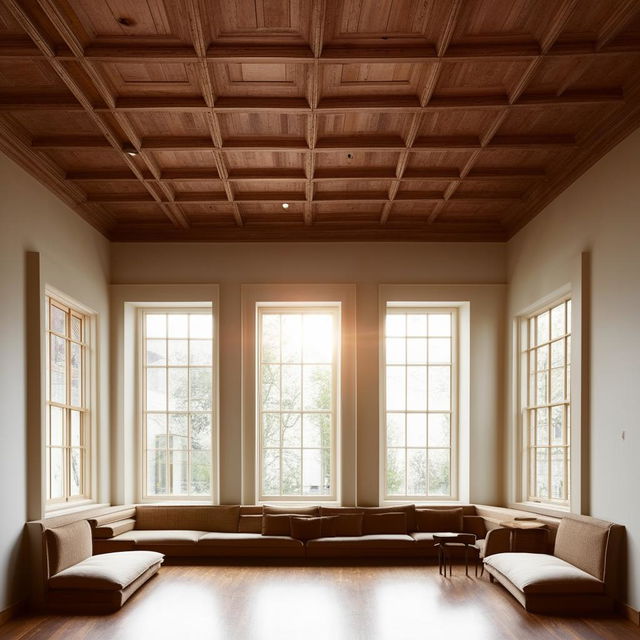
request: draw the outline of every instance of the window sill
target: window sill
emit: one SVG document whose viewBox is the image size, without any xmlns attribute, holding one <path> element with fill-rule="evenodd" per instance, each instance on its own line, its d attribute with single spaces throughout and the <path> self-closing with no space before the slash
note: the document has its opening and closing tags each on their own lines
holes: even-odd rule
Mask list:
<svg viewBox="0 0 640 640">
<path fill-rule="evenodd" d="M 569 507 L 564 508 L 560 506 L 551 506 L 543 504 L 528 502 L 509 504 L 509 508 L 533 513 L 550 517 L 561 518 L 571 513 Z"/>
<path fill-rule="evenodd" d="M 112 505 L 105 503 L 98 503 L 91 501 L 84 501 L 80 503 L 76 503 L 61 507 L 57 505 L 53 507 L 45 509 L 44 517 L 48 518 L 65 515 L 101 508 L 106 508 Z"/>
</svg>

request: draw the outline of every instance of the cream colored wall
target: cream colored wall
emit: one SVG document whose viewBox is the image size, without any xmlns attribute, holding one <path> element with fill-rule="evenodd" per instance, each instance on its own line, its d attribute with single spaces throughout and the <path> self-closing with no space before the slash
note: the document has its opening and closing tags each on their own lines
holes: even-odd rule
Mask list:
<svg viewBox="0 0 640 640">
<path fill-rule="evenodd" d="M 590 374 L 589 487 L 591 515 L 623 524 L 627 527 L 629 559 L 629 605 L 640 609 L 640 502 L 638 498 L 640 481 L 640 130 L 617 146 L 560 196 L 508 243 L 509 317 L 572 280 L 582 251 L 591 253 Z M 510 478 L 513 471 L 513 455 L 507 470 Z"/>
<path fill-rule="evenodd" d="M 472 502 L 495 503 L 500 493 L 499 435 L 501 431 L 504 382 L 502 378 L 504 302 L 504 287 L 495 287 L 490 294 L 483 285 L 504 283 L 505 247 L 499 244 L 340 243 L 271 244 L 112 244 L 112 280 L 114 284 L 216 283 L 220 285 L 220 400 L 221 502 L 240 502 L 242 477 L 241 424 L 241 284 L 328 284 L 351 283 L 356 284 L 357 454 L 357 499 L 360 504 L 378 504 L 378 284 L 403 284 L 480 285 L 467 288 L 472 299 L 471 316 L 473 342 L 472 365 L 471 441 L 476 453 L 470 480 Z M 451 288 L 451 300 L 457 300 L 459 286 Z M 445 300 L 447 288 L 443 286 L 438 299 Z"/>
<path fill-rule="evenodd" d="M 109 255 L 108 242 L 47 190 L 6 157 L 0 153 L 0 322 L 0 352 L 3 356 L 0 371 L 0 574 L 0 612 L 24 597 L 26 557 L 23 542 L 23 532 L 27 514 L 27 493 L 26 480 L 28 474 L 26 412 L 27 407 L 26 364 L 26 252 L 41 252 L 42 275 L 45 282 L 94 309 L 100 314 L 100 341 L 105 356 L 107 352 Z M 107 398 L 107 357 L 100 361 L 100 377 L 103 396 Z M 100 409 L 101 424 L 108 425 L 108 402 L 103 402 Z M 102 466 L 101 487 L 108 489 L 108 464 Z M 108 440 L 100 440 L 102 454 L 108 454 Z M 104 491 L 100 499 L 109 499 Z"/>
</svg>

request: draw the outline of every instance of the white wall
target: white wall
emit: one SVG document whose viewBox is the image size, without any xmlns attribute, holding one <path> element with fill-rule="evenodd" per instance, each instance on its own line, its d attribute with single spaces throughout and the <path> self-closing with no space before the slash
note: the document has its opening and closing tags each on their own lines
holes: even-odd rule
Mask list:
<svg viewBox="0 0 640 640">
<path fill-rule="evenodd" d="M 629 558 L 629 605 L 640 608 L 640 451 L 640 131 L 637 131 L 617 146 L 561 195 L 508 243 L 509 317 L 513 318 L 518 312 L 571 280 L 581 253 L 586 251 L 591 253 L 590 370 L 589 490 L 591 515 L 623 524 L 627 527 Z"/>
<path fill-rule="evenodd" d="M 0 153 L 0 328 L 0 352 L 3 356 L 0 371 L 0 567 L 0 612 L 23 598 L 26 580 L 26 557 L 22 540 L 27 513 L 27 478 L 28 474 L 26 413 L 27 395 L 25 294 L 26 290 L 26 252 L 41 252 L 44 281 L 99 312 L 99 338 L 103 356 L 107 356 L 109 253 L 108 242 L 47 190 L 6 157 Z M 101 387 L 106 398 L 108 357 L 100 360 Z M 108 499 L 108 465 L 102 465 L 101 499 Z M 104 402 L 100 408 L 101 425 L 108 425 L 108 403 Z M 108 453 L 108 440 L 99 441 L 103 455 Z"/>
<path fill-rule="evenodd" d="M 472 501 L 495 503 L 500 497 L 501 468 L 498 457 L 503 410 L 503 353 L 504 287 L 498 286 L 489 291 L 485 284 L 503 284 L 505 280 L 505 246 L 499 244 L 344 243 L 169 244 L 112 244 L 112 283 L 120 284 L 216 283 L 220 285 L 220 398 L 221 502 L 240 502 L 242 493 L 241 408 L 241 284 L 329 284 L 352 283 L 356 285 L 357 453 L 357 499 L 359 504 L 368 505 L 378 503 L 378 284 L 402 284 L 479 285 L 470 287 L 472 335 L 476 336 L 477 353 L 472 357 L 471 440 L 476 452 L 470 480 Z M 443 286 L 439 300 L 458 300 L 459 287 L 453 285 L 449 299 Z"/>
</svg>

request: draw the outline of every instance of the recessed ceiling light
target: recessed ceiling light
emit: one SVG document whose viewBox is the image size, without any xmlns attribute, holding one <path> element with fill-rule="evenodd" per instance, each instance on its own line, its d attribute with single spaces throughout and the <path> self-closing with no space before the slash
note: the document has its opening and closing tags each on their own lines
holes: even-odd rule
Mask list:
<svg viewBox="0 0 640 640">
<path fill-rule="evenodd" d="M 128 155 L 132 157 L 138 156 L 139 152 L 133 145 L 126 145 L 123 147 L 123 151 Z"/>
<path fill-rule="evenodd" d="M 282 207 L 283 209 L 287 209 L 289 208 L 289 204 L 287 203 L 282 203 Z"/>
</svg>

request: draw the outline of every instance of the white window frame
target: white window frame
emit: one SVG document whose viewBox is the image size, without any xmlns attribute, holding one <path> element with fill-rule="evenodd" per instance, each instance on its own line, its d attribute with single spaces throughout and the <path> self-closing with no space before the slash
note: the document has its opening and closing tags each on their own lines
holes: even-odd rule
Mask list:
<svg viewBox="0 0 640 640">
<path fill-rule="evenodd" d="M 518 386 L 519 428 L 521 447 L 521 492 L 523 503 L 531 505 L 564 511 L 568 511 L 571 506 L 573 489 L 572 478 L 572 458 L 573 442 L 572 431 L 573 397 L 571 389 L 575 368 L 565 354 L 564 377 L 565 395 L 562 402 L 552 403 L 550 396 L 550 375 L 547 380 L 547 392 L 548 402 L 540 406 L 531 402 L 530 375 L 530 359 L 536 356 L 537 348 L 556 341 L 570 339 L 572 360 L 575 349 L 573 311 L 574 302 L 570 290 L 543 302 L 518 317 L 518 340 L 519 378 L 520 382 Z M 561 499 L 549 497 L 545 498 L 535 495 L 536 469 L 536 451 L 538 447 L 531 442 L 535 435 L 536 426 L 531 424 L 531 412 L 538 408 L 545 408 L 549 411 L 547 427 L 550 441 L 552 427 L 550 413 L 552 406 L 563 406 L 563 428 L 565 445 L 546 446 L 550 454 L 552 448 L 565 448 L 564 478 L 565 496 Z M 542 314 L 562 304 L 565 304 L 565 330 L 570 319 L 572 330 L 552 339 L 550 334 L 547 343 L 531 345 L 530 334 L 532 321 L 537 332 L 537 318 Z M 548 487 L 551 492 L 551 457 L 548 461 Z M 567 367 L 570 368 L 570 384 L 567 389 Z"/>
<path fill-rule="evenodd" d="M 137 435 L 139 455 L 138 460 L 139 473 L 138 477 L 140 501 L 145 503 L 168 502 L 201 502 L 209 503 L 215 500 L 218 493 L 218 471 L 217 459 L 219 432 L 219 406 L 217 390 L 218 370 L 218 322 L 214 306 L 209 303 L 193 304 L 178 302 L 172 303 L 165 302 L 153 304 L 149 303 L 136 305 L 136 393 Z M 169 314 L 210 313 L 212 317 L 212 358 L 211 395 L 212 399 L 211 420 L 212 429 L 210 455 L 210 465 L 211 490 L 209 495 L 147 494 L 147 455 L 145 413 L 146 400 L 145 355 L 144 349 L 146 337 L 144 317 L 152 313 Z M 190 461 L 187 469 L 191 468 Z M 173 413 L 167 410 L 166 414 Z M 190 447 L 187 452 L 192 452 Z"/>
<path fill-rule="evenodd" d="M 47 512 L 60 511 L 94 503 L 96 492 L 96 453 L 95 449 L 96 435 L 96 334 L 97 316 L 95 312 L 52 287 L 47 286 L 44 291 L 45 367 L 45 407 L 44 416 L 45 430 L 43 442 L 44 470 L 45 477 L 44 488 L 44 507 Z M 65 341 L 66 363 L 70 362 L 70 346 L 71 342 L 81 345 L 82 368 L 81 389 L 81 407 L 72 406 L 69 400 L 62 404 L 51 402 L 51 382 L 50 343 L 52 335 L 60 335 L 52 331 L 50 324 L 51 313 L 50 308 L 52 304 L 60 308 L 71 316 L 81 317 L 83 327 L 83 336 L 81 341 L 71 340 L 68 326 L 64 337 Z M 60 406 L 65 414 L 63 432 L 63 468 L 64 496 L 57 498 L 49 499 L 48 494 L 50 467 L 49 462 L 50 406 Z M 70 413 L 73 409 L 81 412 L 82 472 L 81 483 L 82 495 L 70 496 L 70 452 L 72 448 L 70 444 Z M 70 391 L 70 367 L 66 366 L 66 381 L 67 399 Z"/>
<path fill-rule="evenodd" d="M 338 495 L 338 459 L 337 452 L 340 432 L 339 415 L 341 344 L 341 309 L 339 303 L 330 304 L 313 302 L 297 303 L 259 302 L 256 307 L 256 394 L 257 460 L 257 493 L 259 502 L 312 502 L 325 501 L 336 502 Z M 330 463 L 331 473 L 330 480 L 331 492 L 327 494 L 309 495 L 267 495 L 263 493 L 263 448 L 262 425 L 262 386 L 260 382 L 262 362 L 262 318 L 267 312 L 286 314 L 330 313 L 334 319 L 334 335 L 332 373 L 332 382 Z M 301 406 L 300 415 L 306 413 Z M 280 472 L 282 475 L 282 462 L 280 462 Z M 282 452 L 279 457 L 282 461 Z M 279 449 L 283 449 L 282 444 Z"/>
<path fill-rule="evenodd" d="M 381 405 L 380 429 L 381 433 L 381 493 L 383 502 L 448 502 L 458 500 L 458 469 L 459 447 L 458 443 L 459 431 L 459 332 L 460 316 L 458 307 L 448 306 L 438 306 L 429 302 L 399 302 L 387 301 L 385 307 L 380 329 L 381 337 L 381 381 L 380 385 Z M 387 364 L 386 349 L 386 318 L 390 310 L 400 313 L 436 313 L 451 314 L 451 395 L 450 422 L 450 493 L 444 496 L 430 495 L 392 495 L 387 493 L 387 428 L 386 371 Z M 411 413 L 406 409 L 398 413 Z M 441 411 L 432 411 L 436 413 L 448 413 Z M 405 488 L 406 486 L 406 465 L 405 467 Z M 405 453 L 408 448 L 405 440 Z M 431 413 L 427 410 L 420 413 Z M 424 449 L 429 450 L 428 446 Z"/>
</svg>

